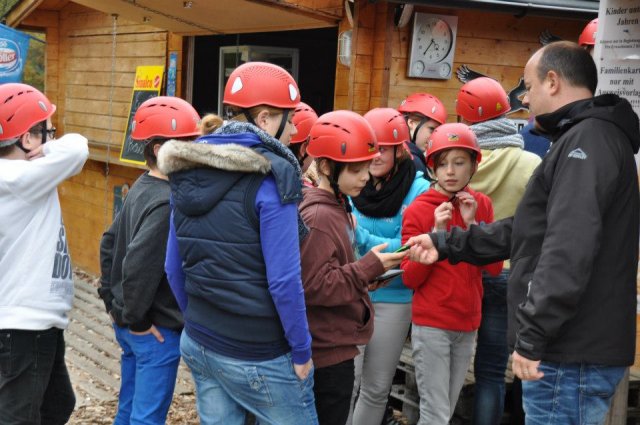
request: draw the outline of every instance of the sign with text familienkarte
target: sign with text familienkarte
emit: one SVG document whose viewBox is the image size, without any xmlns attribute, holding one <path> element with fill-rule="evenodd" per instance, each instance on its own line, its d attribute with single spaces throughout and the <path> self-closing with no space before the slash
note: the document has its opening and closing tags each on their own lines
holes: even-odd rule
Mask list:
<svg viewBox="0 0 640 425">
<path fill-rule="evenodd" d="M 145 165 L 144 153 L 144 142 L 131 139 L 132 124 L 135 113 L 140 105 L 145 101 L 160 94 L 161 90 L 164 70 L 164 66 L 137 66 L 136 72 L 126 131 L 123 139 L 120 156 L 120 161 L 129 163 Z"/>
</svg>

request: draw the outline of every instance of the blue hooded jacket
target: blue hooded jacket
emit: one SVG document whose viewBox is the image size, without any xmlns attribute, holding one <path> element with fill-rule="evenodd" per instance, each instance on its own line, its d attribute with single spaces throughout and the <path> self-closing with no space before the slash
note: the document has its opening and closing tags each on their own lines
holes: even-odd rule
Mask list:
<svg viewBox="0 0 640 425">
<path fill-rule="evenodd" d="M 172 224 L 167 251 L 166 270 L 170 283 L 185 314 L 185 331 L 197 342 L 220 354 L 245 360 L 271 359 L 291 351 L 295 364 L 304 364 L 310 357 L 310 340 L 300 274 L 298 217 L 296 201 L 301 197 L 299 174 L 286 155 L 286 148 L 258 128 L 242 123 L 233 123 L 221 128 L 221 132 L 200 138 L 196 143 L 167 142 L 159 154 L 159 167 L 169 175 L 172 192 Z"/>
</svg>

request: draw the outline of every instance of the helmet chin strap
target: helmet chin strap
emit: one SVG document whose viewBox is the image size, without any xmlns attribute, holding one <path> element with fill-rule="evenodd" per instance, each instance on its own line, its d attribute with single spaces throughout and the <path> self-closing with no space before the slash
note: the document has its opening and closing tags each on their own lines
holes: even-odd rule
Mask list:
<svg viewBox="0 0 640 425">
<path fill-rule="evenodd" d="M 428 120 L 425 116 L 424 118 L 422 118 L 418 125 L 416 127 L 411 137 L 411 143 L 416 144 L 416 140 L 418 133 L 421 128 Z"/>
<path fill-rule="evenodd" d="M 30 153 L 30 150 L 26 149 L 23 145 L 22 140 L 19 138 L 16 143 L 17 146 L 26 154 Z"/>
<path fill-rule="evenodd" d="M 254 125 L 257 126 L 256 122 L 254 120 L 247 109 L 243 109 L 242 112 L 245 117 L 249 123 Z"/>
<path fill-rule="evenodd" d="M 289 109 L 284 109 L 282 114 L 282 118 L 280 124 L 280 125 L 274 137 L 275 138 L 279 140 L 283 132 L 285 127 L 288 120 Z M 256 126 L 258 126 L 254 120 L 249 113 L 245 108 L 242 112 L 248 122 Z"/>
<path fill-rule="evenodd" d="M 283 132 L 285 127 L 288 120 L 289 110 L 284 108 L 283 112 L 282 117 L 279 128 L 274 137 L 279 140 Z"/>
</svg>

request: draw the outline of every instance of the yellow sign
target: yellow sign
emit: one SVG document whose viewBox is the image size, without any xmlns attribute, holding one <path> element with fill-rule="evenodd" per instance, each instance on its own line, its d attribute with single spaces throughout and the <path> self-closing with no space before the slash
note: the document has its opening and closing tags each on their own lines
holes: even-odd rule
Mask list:
<svg viewBox="0 0 640 425">
<path fill-rule="evenodd" d="M 131 139 L 132 124 L 135 113 L 139 106 L 145 101 L 160 94 L 162 88 L 162 84 L 164 71 L 164 66 L 140 66 L 136 68 L 136 72 L 130 106 L 127 128 L 123 139 L 120 156 L 120 161 L 136 164 L 145 165 L 144 152 L 145 145 L 143 141 L 138 141 Z"/>
</svg>

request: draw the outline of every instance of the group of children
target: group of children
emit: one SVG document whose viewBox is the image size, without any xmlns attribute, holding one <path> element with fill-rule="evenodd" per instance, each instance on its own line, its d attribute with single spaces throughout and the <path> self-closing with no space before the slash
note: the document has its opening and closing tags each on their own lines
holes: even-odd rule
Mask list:
<svg viewBox="0 0 640 425">
<path fill-rule="evenodd" d="M 428 267 L 408 260 L 402 243 L 417 234 L 491 222 L 495 216 L 490 197 L 469 188 L 485 154 L 498 163 L 497 150 L 512 148 L 522 152 L 522 141 L 488 146 L 496 153 L 482 151 L 475 132 L 464 123 L 446 123 L 447 111 L 439 99 L 423 92 L 410 95 L 398 109 L 376 108 L 363 115 L 341 109 L 318 116 L 309 105 L 301 102 L 296 82 L 284 69 L 268 63 L 250 62 L 236 68 L 230 76 L 223 97 L 231 119 L 208 115 L 200 119 L 189 103 L 177 98 L 157 97 L 142 104 L 134 117 L 132 138 L 145 142 L 145 158 L 150 169 L 134 185 L 121 212 L 101 241 L 101 293 L 123 351 L 120 402 L 116 423 L 136 423 L 146 418 L 161 424 L 170 404 L 179 353 L 190 368 L 196 385 L 198 413 L 202 424 L 243 424 L 249 411 L 262 424 L 386 424 L 387 402 L 396 367 L 410 328 L 420 399 L 420 424 L 446 424 L 451 417 L 474 350 L 483 297 L 482 269 L 471 265 L 440 263 Z M 481 77 L 460 90 L 457 112 L 468 124 L 492 120 L 518 135 L 512 122 L 502 117 L 509 109 L 506 93 L 496 81 Z M 500 275 L 501 263 L 483 268 L 492 275 Z M 464 108 L 473 111 L 480 119 L 472 119 Z"/>
</svg>

